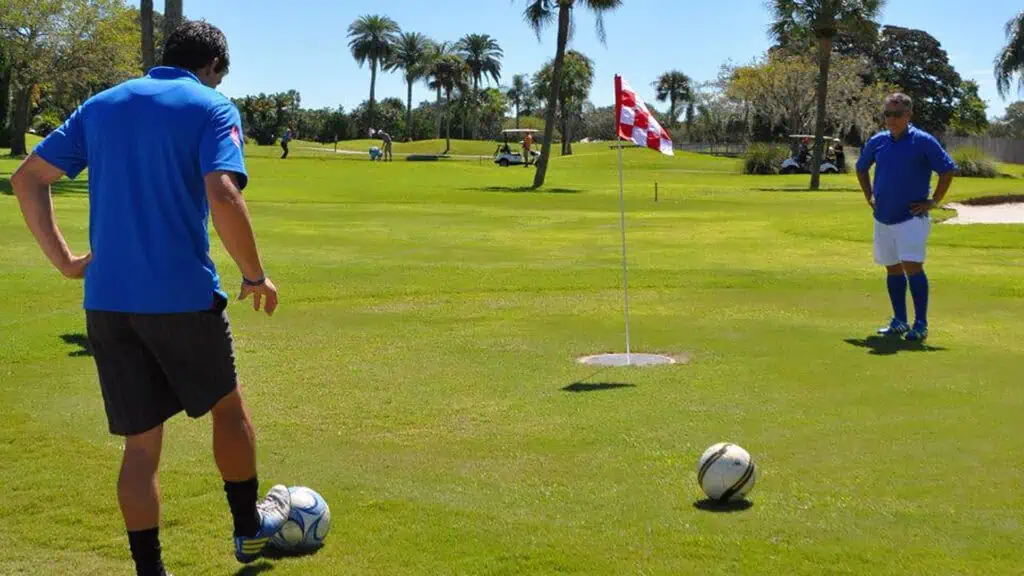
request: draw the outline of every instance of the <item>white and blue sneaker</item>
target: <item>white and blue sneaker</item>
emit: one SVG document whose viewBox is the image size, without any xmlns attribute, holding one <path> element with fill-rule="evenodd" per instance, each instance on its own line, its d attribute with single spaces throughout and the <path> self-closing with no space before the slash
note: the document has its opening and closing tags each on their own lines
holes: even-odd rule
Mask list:
<svg viewBox="0 0 1024 576">
<path fill-rule="evenodd" d="M 928 329 L 926 324 L 915 322 L 914 326 L 904 337 L 906 341 L 915 342 L 922 342 L 926 340 L 928 336 Z"/>
<path fill-rule="evenodd" d="M 235 558 L 242 563 L 249 563 L 261 557 L 264 550 L 271 537 L 278 533 L 287 521 L 291 510 L 290 493 L 285 485 L 274 485 L 267 494 L 256 506 L 260 522 L 259 532 L 253 537 L 234 536 Z"/>
<path fill-rule="evenodd" d="M 897 336 L 895 337 L 903 336 L 909 333 L 911 329 L 908 323 L 897 318 L 893 318 L 887 326 L 878 329 L 877 333 L 884 336 Z"/>
</svg>

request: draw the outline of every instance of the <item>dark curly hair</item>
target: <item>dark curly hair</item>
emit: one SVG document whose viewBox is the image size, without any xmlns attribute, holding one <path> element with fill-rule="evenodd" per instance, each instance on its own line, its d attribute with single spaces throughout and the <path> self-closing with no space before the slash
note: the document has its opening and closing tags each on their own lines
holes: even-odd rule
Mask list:
<svg viewBox="0 0 1024 576">
<path fill-rule="evenodd" d="M 196 72 L 212 63 L 215 58 L 219 58 L 219 62 L 215 72 L 227 72 L 229 65 L 229 57 L 226 37 L 220 29 L 204 21 L 187 21 L 176 28 L 165 42 L 162 60 L 162 65 L 177 67 Z"/>
</svg>

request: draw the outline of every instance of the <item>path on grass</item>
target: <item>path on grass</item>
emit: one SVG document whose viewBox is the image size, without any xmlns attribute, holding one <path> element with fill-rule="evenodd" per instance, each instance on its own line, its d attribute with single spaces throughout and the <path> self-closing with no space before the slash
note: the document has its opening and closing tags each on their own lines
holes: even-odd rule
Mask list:
<svg viewBox="0 0 1024 576">
<path fill-rule="evenodd" d="M 957 211 L 957 216 L 943 222 L 947 224 L 1024 224 L 1024 203 L 1012 203 L 992 205 L 973 206 L 957 203 L 951 203 L 946 206 Z"/>
</svg>

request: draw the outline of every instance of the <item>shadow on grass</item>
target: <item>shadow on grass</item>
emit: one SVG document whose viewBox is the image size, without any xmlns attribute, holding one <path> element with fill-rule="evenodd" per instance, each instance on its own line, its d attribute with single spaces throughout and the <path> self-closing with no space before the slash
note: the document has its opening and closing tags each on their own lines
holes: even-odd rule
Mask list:
<svg viewBox="0 0 1024 576">
<path fill-rule="evenodd" d="M 465 188 L 462 190 L 493 192 L 518 193 L 530 192 L 541 193 L 564 194 L 575 194 L 583 192 L 579 189 L 569 188 L 545 188 L 535 189 L 530 186 L 521 186 L 517 187 L 507 186 L 489 186 L 487 187 Z"/>
<path fill-rule="evenodd" d="M 245 566 L 236 571 L 234 576 L 254 576 L 274 569 L 274 565 L 268 562 L 262 562 Z"/>
<path fill-rule="evenodd" d="M 318 553 L 321 548 L 291 551 L 286 551 L 275 548 L 269 545 L 263 553 L 264 558 L 278 560 L 292 558 L 298 558 L 312 556 Z"/>
<path fill-rule="evenodd" d="M 705 498 L 694 502 L 693 507 L 699 510 L 716 513 L 732 513 L 745 511 L 753 507 L 753 503 L 748 500 L 744 500 L 725 502 L 721 502 Z"/>
<path fill-rule="evenodd" d="M 907 341 L 901 338 L 877 335 L 873 335 L 863 339 L 853 338 L 848 338 L 843 341 L 854 346 L 869 349 L 869 354 L 874 355 L 892 355 L 902 352 L 927 352 L 946 351 L 946 348 L 933 346 L 918 342 L 913 342 Z"/>
<path fill-rule="evenodd" d="M 77 180 L 62 179 L 51 186 L 51 191 L 54 196 L 68 194 L 88 194 L 88 182 L 84 177 Z M 0 194 L 5 195 L 13 195 L 13 191 L 10 180 L 10 174 L 0 174 Z"/>
<path fill-rule="evenodd" d="M 93 356 L 88 337 L 81 333 L 67 333 L 60 336 L 60 337 L 65 343 L 79 347 L 79 349 L 68 352 L 68 356 L 75 357 Z"/>
<path fill-rule="evenodd" d="M 593 383 L 579 382 L 575 382 L 562 388 L 561 390 L 574 393 L 616 389 L 621 388 L 632 388 L 637 387 L 633 384 L 614 382 L 597 382 Z"/>
<path fill-rule="evenodd" d="M 971 206 L 985 206 L 1015 203 L 1024 203 L 1024 194 L 1005 194 L 1003 195 L 996 195 L 983 197 L 969 198 L 958 202 L 961 204 Z"/>
<path fill-rule="evenodd" d="M 810 190 L 808 186 L 804 185 L 802 186 L 788 186 L 766 187 L 759 187 L 751 188 L 751 190 L 766 192 L 805 192 L 816 193 L 839 192 L 861 192 L 860 188 L 848 187 L 823 187 L 818 190 Z"/>
</svg>

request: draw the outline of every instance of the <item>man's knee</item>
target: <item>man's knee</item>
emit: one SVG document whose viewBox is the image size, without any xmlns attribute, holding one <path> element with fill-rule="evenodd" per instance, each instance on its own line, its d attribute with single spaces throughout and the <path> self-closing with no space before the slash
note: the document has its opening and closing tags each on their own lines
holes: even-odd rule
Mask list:
<svg viewBox="0 0 1024 576">
<path fill-rule="evenodd" d="M 902 267 L 904 271 L 908 276 L 916 274 L 923 272 L 924 262 L 903 262 Z"/>
<path fill-rule="evenodd" d="M 220 421 L 228 422 L 247 419 L 247 413 L 244 400 L 239 389 L 235 388 L 216 403 L 211 410 L 211 414 L 215 424 Z"/>
<path fill-rule="evenodd" d="M 159 464 L 162 442 L 163 424 L 140 434 L 129 436 L 125 438 L 123 465 L 134 470 L 148 470 L 155 471 Z"/>
<path fill-rule="evenodd" d="M 894 265 L 890 265 L 886 266 L 886 268 L 888 275 L 901 275 L 905 274 L 905 272 L 902 264 L 896 264 Z"/>
</svg>

